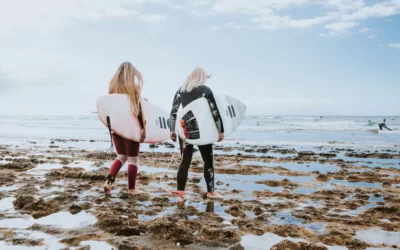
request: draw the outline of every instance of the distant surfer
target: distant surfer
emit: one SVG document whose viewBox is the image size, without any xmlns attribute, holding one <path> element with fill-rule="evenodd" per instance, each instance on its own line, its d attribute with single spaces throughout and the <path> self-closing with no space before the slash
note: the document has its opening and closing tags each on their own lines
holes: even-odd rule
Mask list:
<svg viewBox="0 0 400 250">
<path fill-rule="evenodd" d="M 110 82 L 109 90 L 109 94 L 124 94 L 128 95 L 130 100 L 132 109 L 135 116 L 137 116 L 141 127 L 140 138 L 140 142 L 133 141 L 124 138 L 112 132 L 112 139 L 114 143 L 117 155 L 117 157 L 111 165 L 104 187 L 104 192 L 109 196 L 111 192 L 111 187 L 114 182 L 117 175 L 122 166 L 128 161 L 128 193 L 133 194 L 139 194 L 144 192 L 135 188 L 136 181 L 138 170 L 140 143 L 143 142 L 146 136 L 144 115 L 141 109 L 141 91 L 143 84 L 143 79 L 141 73 L 129 62 L 123 62 L 120 66 Z"/>
<path fill-rule="evenodd" d="M 391 131 L 391 129 L 387 127 L 385 121 L 386 123 L 386 119 L 383 119 L 383 122 L 379 124 L 379 125 L 380 130 L 383 130 L 383 128 L 387 128 L 386 129 Z"/>
<path fill-rule="evenodd" d="M 222 119 L 212 92 L 210 88 L 204 85 L 206 82 L 207 78 L 210 78 L 202 68 L 195 68 L 191 74 L 187 78 L 182 86 L 177 91 L 174 97 L 170 117 L 171 123 L 170 132 L 171 130 L 170 136 L 173 141 L 176 141 L 177 137 L 175 130 L 175 125 L 177 117 L 177 111 L 182 103 L 183 108 L 193 101 L 204 96 L 208 101 L 212 115 L 219 132 L 219 141 L 222 141 L 224 137 L 224 129 Z M 179 139 L 180 148 L 181 152 L 182 160 L 180 164 L 177 176 L 177 192 L 173 193 L 178 196 L 181 202 L 185 200 L 185 188 L 188 176 L 188 171 L 191 163 L 193 152 L 193 145 L 187 144 L 186 146 L 180 137 Z M 212 143 L 207 145 L 198 146 L 199 149 L 204 162 L 204 177 L 206 181 L 207 189 L 207 198 L 224 198 L 215 192 L 214 181 L 213 147 Z"/>
</svg>

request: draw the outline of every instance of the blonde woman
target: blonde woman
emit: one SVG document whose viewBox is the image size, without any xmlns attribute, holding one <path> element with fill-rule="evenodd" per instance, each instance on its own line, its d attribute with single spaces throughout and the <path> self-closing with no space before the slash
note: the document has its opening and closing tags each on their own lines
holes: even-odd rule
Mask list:
<svg viewBox="0 0 400 250">
<path fill-rule="evenodd" d="M 122 166 L 128 161 L 128 192 L 132 194 L 138 194 L 144 192 L 135 188 L 138 169 L 138 162 L 140 143 L 143 142 L 146 136 L 145 131 L 145 123 L 144 116 L 141 109 L 141 91 L 143 84 L 143 79 L 141 73 L 129 62 L 123 62 L 120 66 L 110 82 L 109 90 L 109 94 L 124 94 L 128 95 L 131 103 L 131 107 L 134 114 L 138 119 L 141 126 L 141 134 L 140 142 L 131 141 L 113 133 L 112 137 L 115 147 L 117 153 L 117 157 L 111 165 L 104 187 L 104 192 L 109 196 L 111 192 L 111 187 L 114 182 L 117 175 Z"/>
<path fill-rule="evenodd" d="M 181 104 L 184 108 L 190 103 L 198 98 L 205 97 L 208 101 L 214 120 L 219 131 L 219 141 L 222 141 L 224 137 L 224 130 L 223 123 L 212 92 L 210 88 L 204 85 L 209 77 L 203 68 L 195 68 L 191 74 L 187 78 L 183 85 L 177 91 L 174 98 L 170 117 L 171 123 L 170 136 L 173 141 L 176 141 L 175 125 L 178 109 Z M 188 144 L 183 148 L 183 141 L 179 138 L 182 159 L 177 176 L 177 192 L 173 192 L 180 197 L 181 201 L 185 201 L 185 188 L 187 180 L 189 167 L 191 163 L 193 152 L 193 145 Z M 198 146 L 200 152 L 204 162 L 204 175 L 207 186 L 207 198 L 221 198 L 223 197 L 215 192 L 214 183 L 213 149 L 213 144 Z"/>
</svg>

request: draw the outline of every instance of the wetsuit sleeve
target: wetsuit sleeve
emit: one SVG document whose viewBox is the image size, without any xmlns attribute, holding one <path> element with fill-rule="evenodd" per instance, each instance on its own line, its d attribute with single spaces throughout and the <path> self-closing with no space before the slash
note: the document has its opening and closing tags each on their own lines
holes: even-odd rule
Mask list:
<svg viewBox="0 0 400 250">
<path fill-rule="evenodd" d="M 139 109 L 138 120 L 142 129 L 145 129 L 145 122 L 144 115 L 142 111 L 142 105 L 140 101 L 139 103 Z"/>
<path fill-rule="evenodd" d="M 181 100 L 179 92 L 179 90 L 178 90 L 175 95 L 173 100 L 172 107 L 170 115 L 170 130 L 171 132 L 175 132 L 175 126 L 177 117 L 177 113 L 180 105 L 181 104 Z"/>
<path fill-rule="evenodd" d="M 216 125 L 220 133 L 224 133 L 224 128 L 222 119 L 219 111 L 213 94 L 211 90 L 209 89 L 207 89 L 204 94 L 204 96 L 208 101 L 212 115 L 214 119 Z"/>
</svg>

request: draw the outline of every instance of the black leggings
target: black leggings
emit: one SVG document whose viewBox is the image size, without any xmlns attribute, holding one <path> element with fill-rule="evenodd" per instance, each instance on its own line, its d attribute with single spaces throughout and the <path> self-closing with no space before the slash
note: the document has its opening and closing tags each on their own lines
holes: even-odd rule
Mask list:
<svg viewBox="0 0 400 250">
<path fill-rule="evenodd" d="M 184 191 L 186 185 L 188 174 L 189 169 L 191 162 L 193 154 L 193 145 L 187 144 L 185 148 L 183 148 L 183 142 L 179 137 L 179 141 L 181 152 L 182 160 L 178 171 L 177 180 L 177 191 Z M 207 187 L 207 192 L 214 192 L 214 179 L 213 156 L 213 144 L 207 144 L 209 145 L 198 146 L 199 149 L 204 162 L 204 175 Z"/>
</svg>

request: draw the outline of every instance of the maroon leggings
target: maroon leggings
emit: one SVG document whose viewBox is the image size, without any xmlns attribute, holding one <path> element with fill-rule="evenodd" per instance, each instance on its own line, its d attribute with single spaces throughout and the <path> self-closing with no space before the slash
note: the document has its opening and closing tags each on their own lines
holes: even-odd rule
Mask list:
<svg viewBox="0 0 400 250">
<path fill-rule="evenodd" d="M 130 157 L 138 157 L 139 153 L 140 143 L 128 140 L 118 135 L 114 134 L 112 136 L 116 151 L 118 155 L 118 158 L 114 160 L 110 168 L 109 175 L 109 180 L 113 181 L 121 168 L 126 161 L 128 161 L 128 189 L 135 189 L 136 177 L 137 177 L 138 167 L 136 163 L 130 163 Z"/>
</svg>

